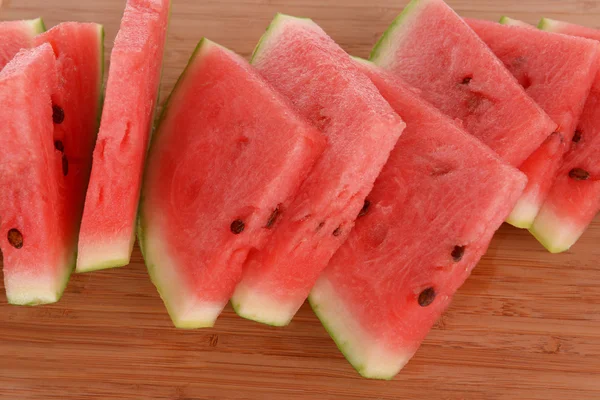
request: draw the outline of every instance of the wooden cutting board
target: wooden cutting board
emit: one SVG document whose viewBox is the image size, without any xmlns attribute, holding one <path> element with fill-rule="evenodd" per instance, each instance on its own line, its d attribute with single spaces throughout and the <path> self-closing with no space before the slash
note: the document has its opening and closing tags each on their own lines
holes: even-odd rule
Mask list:
<svg viewBox="0 0 600 400">
<path fill-rule="evenodd" d="M 578 244 L 565 254 L 550 255 L 527 233 L 504 225 L 498 232 L 488 252 L 408 366 L 391 382 L 364 380 L 350 367 L 306 304 L 288 328 L 272 328 L 241 319 L 228 307 L 213 329 L 187 331 L 174 329 L 159 297 L 148 278 L 137 246 L 130 267 L 73 276 L 63 299 L 58 304 L 31 308 L 8 306 L 0 283 L 0 400 L 55 399 L 164 399 L 181 400 L 204 399 L 474 399 L 479 400 L 580 399 L 600 399 L 600 220 L 599 216 Z M 174 0 L 161 94 L 167 96 L 197 42 L 204 35 L 247 57 L 276 11 L 313 18 L 350 53 L 363 57 L 406 2 L 398 0 Z M 0 0 L 0 20 L 44 17 L 48 28 L 63 20 L 96 21 L 106 26 L 107 59 L 120 19 L 125 0 Z M 600 1 L 571 0 L 455 0 L 449 2 L 462 16 L 497 19 L 504 14 L 533 23 L 543 15 L 591 26 L 600 26 Z"/>
</svg>

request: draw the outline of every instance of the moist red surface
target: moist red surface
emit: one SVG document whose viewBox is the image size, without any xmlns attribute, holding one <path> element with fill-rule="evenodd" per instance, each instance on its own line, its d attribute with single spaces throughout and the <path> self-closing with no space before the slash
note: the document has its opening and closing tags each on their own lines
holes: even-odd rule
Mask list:
<svg viewBox="0 0 600 400">
<path fill-rule="evenodd" d="M 407 128 L 398 142 L 368 198 L 370 206 L 366 215 L 358 219 L 348 239 L 333 257 L 322 276 L 333 285 L 336 295 L 357 321 L 368 337 L 393 352 L 408 353 L 414 352 L 435 321 L 448 305 L 454 293 L 462 284 L 486 250 L 494 233 L 511 210 L 525 186 L 525 177 L 515 169 L 502 162 L 495 154 L 418 96 L 414 90 L 392 76 L 373 66 L 364 66 L 365 70 L 384 96 L 407 123 Z M 425 307 L 419 306 L 418 297 L 426 288 L 434 288 L 436 295 L 433 303 Z M 456 262 L 452 256 L 455 246 L 464 246 L 463 258 Z"/>
<path fill-rule="evenodd" d="M 62 216 L 67 226 L 66 239 L 71 247 L 70 251 L 75 252 L 77 237 L 91 165 L 93 149 L 97 132 L 102 85 L 102 35 L 99 25 L 69 22 L 61 24 L 38 36 L 34 40 L 35 45 L 46 43 L 52 45 L 57 61 L 57 68 L 59 75 L 58 83 L 52 97 L 52 104 L 59 107 L 64 111 L 64 120 L 59 124 L 54 124 L 54 141 L 61 141 L 68 166 L 68 175 L 60 177 Z"/>
<path fill-rule="evenodd" d="M 461 18 L 441 0 L 422 0 L 412 4 L 412 8 L 400 23 L 387 32 L 384 40 L 374 51 L 372 59 L 379 65 L 392 71 L 413 86 L 423 90 L 422 96 L 449 116 L 462 120 L 465 129 L 481 140 L 512 165 L 519 166 L 557 127 L 544 112 L 528 96 L 502 64 Z M 394 52 L 384 56 L 381 52 Z"/>
<path fill-rule="evenodd" d="M 0 70 L 16 55 L 19 50 L 29 48 L 33 46 L 33 39 L 36 33 L 29 21 L 8 21 L 4 22 L 0 22 Z"/>
<path fill-rule="evenodd" d="M 568 149 L 572 138 L 600 64 L 598 58 L 600 47 L 596 41 L 528 28 L 504 25 L 495 22 L 467 19 L 468 24 L 491 49 L 517 79 L 527 92 L 558 125 L 557 134 L 550 137 L 526 160 L 521 169 L 528 177 L 528 186 L 525 192 L 536 197 L 539 208 L 548 192 L 564 154 Z"/>
<path fill-rule="evenodd" d="M 144 160 L 157 99 L 169 10 L 169 0 L 129 0 L 127 4 L 111 56 L 111 62 L 99 134 L 93 156 L 93 163 L 80 234 L 79 250 L 84 253 L 92 250 L 97 242 L 120 242 L 126 248 L 133 236 Z"/>
<path fill-rule="evenodd" d="M 558 217 L 581 227 L 582 232 L 592 220 L 600 208 L 600 75 L 598 73 L 577 126 L 579 140 L 572 143 L 569 151 L 565 156 L 549 194 L 543 207 L 549 209 Z M 600 31 L 568 23 L 558 22 L 553 28 L 553 32 L 579 36 L 600 41 Z M 590 173 L 590 178 L 586 180 L 575 180 L 569 177 L 569 172 L 574 168 L 580 168 Z"/>
<path fill-rule="evenodd" d="M 168 259 L 151 259 L 160 268 L 174 268 L 198 299 L 226 303 L 240 278 L 242 265 L 250 249 L 260 247 L 279 223 L 278 217 L 274 219 L 270 230 L 267 226 L 275 209 L 286 210 L 292 197 L 325 145 L 322 135 L 294 112 L 289 102 L 274 91 L 245 60 L 226 49 L 204 40 L 169 100 L 168 107 L 152 145 L 142 203 L 142 221 L 144 232 L 154 240 L 165 241 Z M 234 220 L 244 221 L 244 231 L 236 235 L 230 229 Z"/>
<path fill-rule="evenodd" d="M 31 278 L 38 276 L 51 276 L 61 266 L 63 245 L 61 241 L 66 223 L 60 216 L 58 183 L 62 177 L 61 154 L 55 150 L 53 142 L 52 106 L 51 97 L 57 83 L 57 75 L 55 59 L 52 49 L 48 44 L 37 48 L 20 52 L 0 73 L 0 147 L 3 151 L 0 166 L 0 243 L 4 258 L 4 273 L 7 289 L 13 277 L 22 274 Z M 23 246 L 18 250 L 8 242 L 7 234 L 10 229 L 18 229 L 23 237 Z"/>
<path fill-rule="evenodd" d="M 243 284 L 266 296 L 300 306 L 307 296 L 316 279 L 331 257 L 347 237 L 372 185 L 405 125 L 380 95 L 368 78 L 364 76 L 344 51 L 312 21 L 280 16 L 272 24 L 273 33 L 267 33 L 254 56 L 253 64 L 274 87 L 290 98 L 300 113 L 324 132 L 329 144 L 302 186 L 296 199 L 283 213 L 281 224 L 262 251 L 251 253 L 244 267 Z"/>
</svg>

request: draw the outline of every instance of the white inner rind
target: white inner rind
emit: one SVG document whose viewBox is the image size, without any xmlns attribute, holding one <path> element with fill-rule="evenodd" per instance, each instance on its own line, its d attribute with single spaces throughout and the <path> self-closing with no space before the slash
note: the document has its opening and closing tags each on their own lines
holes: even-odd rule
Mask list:
<svg viewBox="0 0 600 400">
<path fill-rule="evenodd" d="M 238 315 L 244 318 L 274 326 L 285 326 L 289 324 L 299 307 L 294 303 L 285 303 L 268 295 L 246 285 L 242 282 L 236 288 L 231 300 L 233 307 Z"/>
<path fill-rule="evenodd" d="M 516 227 L 524 229 L 528 229 L 532 226 L 535 219 L 539 211 L 539 205 L 534 200 L 527 196 L 527 193 L 524 193 L 522 197 L 520 198 L 509 216 L 507 217 L 506 222 Z"/>
<path fill-rule="evenodd" d="M 88 244 L 84 245 L 80 242 L 76 270 L 78 272 L 88 272 L 103 269 L 121 267 L 129 264 L 132 249 L 135 237 L 132 237 L 129 241 L 123 240 L 117 240 L 110 242 L 97 242 L 92 245 Z"/>
<path fill-rule="evenodd" d="M 64 266 L 63 271 L 55 274 L 39 274 L 40 269 L 39 265 L 34 267 L 24 268 L 19 267 L 17 271 L 5 273 L 5 283 L 7 300 L 10 304 L 19 305 L 30 305 L 47 304 L 57 302 L 61 297 L 67 283 L 71 270 L 71 266 Z M 42 268 L 42 270 L 49 271 L 55 270 L 52 268 Z M 23 271 L 35 271 L 35 273 L 27 273 Z"/>
<path fill-rule="evenodd" d="M 537 240 L 541 243 L 552 253 L 558 253 L 568 250 L 579 238 L 583 234 L 585 227 L 579 226 L 569 219 L 559 217 L 545 206 L 540 212 L 530 230 Z"/>
<path fill-rule="evenodd" d="M 335 293 L 331 284 L 323 274 L 312 289 L 309 300 L 314 311 L 349 362 L 363 377 L 378 379 L 392 379 L 406 364 L 412 356 L 412 351 L 393 351 L 369 335 L 363 327 L 354 317 L 342 301 Z"/>
<path fill-rule="evenodd" d="M 226 302 L 221 304 L 199 300 L 189 283 L 184 281 L 185 277 L 180 274 L 178 268 L 164 247 L 161 238 L 153 236 L 148 229 L 142 233 L 144 256 L 150 276 L 160 295 L 174 324 L 177 328 L 192 329 L 207 327 L 212 327 L 225 306 Z"/>
</svg>

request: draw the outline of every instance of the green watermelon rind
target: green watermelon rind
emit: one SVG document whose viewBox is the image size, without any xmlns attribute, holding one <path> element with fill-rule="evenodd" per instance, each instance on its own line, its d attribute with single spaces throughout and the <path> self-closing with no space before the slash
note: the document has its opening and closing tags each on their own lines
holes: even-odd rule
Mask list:
<svg viewBox="0 0 600 400">
<path fill-rule="evenodd" d="M 181 329 L 193 329 L 203 327 L 211 327 L 215 324 L 201 321 L 188 322 L 180 321 L 171 306 L 169 301 L 162 288 L 162 282 L 157 278 L 155 262 L 149 258 L 146 249 L 146 235 L 148 231 L 146 221 L 148 217 L 144 214 L 144 186 L 148 184 L 144 176 L 138 209 L 137 226 L 137 236 L 140 249 L 142 253 L 149 276 L 152 282 L 156 288 L 175 327 Z M 160 127 L 170 108 L 173 95 L 179 90 L 196 58 L 205 43 L 210 42 L 207 38 L 202 38 L 198 43 L 191 55 L 185 68 L 179 77 L 165 102 L 156 122 L 156 129 L 149 143 L 148 155 L 150 155 L 153 147 L 156 143 L 156 139 L 160 134 Z M 149 171 L 145 169 L 145 175 Z"/>
<path fill-rule="evenodd" d="M 391 39 L 392 35 L 398 28 L 402 27 L 403 24 L 416 10 L 422 1 L 423 2 L 428 0 L 413 0 L 408 4 L 407 4 L 399 15 L 395 18 L 376 43 L 371 51 L 369 58 L 370 61 L 377 62 L 378 58 L 381 56 L 383 51 L 388 47 L 387 44 Z"/>
<path fill-rule="evenodd" d="M 348 360 L 352 360 L 352 351 L 351 346 L 346 344 L 339 339 L 325 317 L 319 311 L 320 306 L 313 300 L 311 295 L 309 295 L 308 300 L 310 306 L 317 317 L 344 357 Z M 361 376 L 369 378 L 369 377 L 365 375 L 365 366 L 352 363 L 350 363 L 352 366 Z M 378 379 L 389 380 L 393 379 L 393 376 L 382 376 Z"/>
<path fill-rule="evenodd" d="M 285 14 L 281 13 L 277 13 L 271 22 L 268 26 L 256 45 L 250 58 L 250 63 L 252 64 L 258 54 L 259 54 L 260 50 L 263 50 L 268 38 L 274 33 L 276 27 L 282 22 L 287 19 L 293 19 L 313 23 L 312 19 L 305 17 L 298 17 Z"/>
<path fill-rule="evenodd" d="M 33 30 L 33 34 L 36 35 L 40 34 L 46 31 L 47 30 L 44 22 L 42 18 L 38 17 L 39 18 L 33 19 L 28 21 Z"/>
<path fill-rule="evenodd" d="M 542 17 L 539 22 L 537 26 L 538 29 L 546 31 L 555 31 L 557 21 L 548 18 Z"/>
</svg>

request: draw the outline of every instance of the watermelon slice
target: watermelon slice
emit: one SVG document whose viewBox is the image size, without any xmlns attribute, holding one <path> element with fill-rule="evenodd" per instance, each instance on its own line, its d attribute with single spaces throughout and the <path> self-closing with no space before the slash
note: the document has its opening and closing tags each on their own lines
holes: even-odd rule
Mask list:
<svg viewBox="0 0 600 400">
<path fill-rule="evenodd" d="M 568 250 L 581 236 L 600 208 L 600 73 L 595 80 L 573 137 L 570 150 L 565 156 L 552 187 L 530 230 L 537 239 L 549 250 L 554 253 Z M 549 31 L 593 39 L 600 40 L 600 30 L 588 28 L 555 20 L 543 19 L 540 24 L 540 28 Z"/>
<path fill-rule="evenodd" d="M 516 169 L 504 163 L 493 152 L 424 100 L 412 89 L 391 74 L 367 62 L 362 62 L 363 68 L 392 106 L 406 122 L 407 126 L 367 199 L 368 208 L 362 213 L 348 239 L 334 256 L 312 290 L 309 299 L 315 312 L 346 357 L 362 376 L 389 380 L 408 362 L 436 320 L 449 304 L 454 293 L 463 283 L 486 250 L 493 235 L 510 211 L 525 187 L 526 177 Z"/>
<path fill-rule="evenodd" d="M 599 66 L 600 47 L 596 41 L 541 31 L 532 27 L 505 25 L 489 21 L 465 19 L 469 25 L 503 63 L 525 89 L 527 93 L 558 125 L 557 131 L 552 135 L 519 167 L 528 176 L 528 184 L 524 194 L 507 220 L 510 224 L 523 228 L 530 228 L 551 186 L 563 156 L 567 150 Z"/>
<path fill-rule="evenodd" d="M 158 94 L 164 46 L 168 21 L 170 0 L 128 0 L 111 55 L 111 62 L 101 123 L 93 158 L 92 170 L 87 193 L 79 237 L 79 251 L 77 261 L 77 271 L 82 272 L 128 265 L 135 236 L 135 223 L 144 162 Z"/>
<path fill-rule="evenodd" d="M 0 22 L 0 70 L 15 56 L 20 49 L 32 48 L 33 44 L 33 38 L 40 33 L 46 30 L 41 18 L 31 20 L 12 21 Z"/>
<path fill-rule="evenodd" d="M 140 240 L 151 277 L 158 289 L 176 326 L 183 328 L 211 327 L 231 296 L 241 276 L 243 263 L 250 249 L 260 248 L 280 223 L 279 214 L 285 212 L 300 184 L 326 145 L 321 133 L 295 113 L 287 99 L 275 92 L 246 61 L 234 53 L 204 38 L 200 43 L 170 97 L 151 147 L 140 209 Z"/>
<path fill-rule="evenodd" d="M 347 237 L 364 204 L 364 200 L 404 128 L 404 124 L 353 61 L 321 28 L 309 19 L 296 18 L 279 14 L 273 21 L 254 52 L 252 63 L 274 87 L 290 98 L 301 114 L 322 130 L 327 137 L 329 145 L 303 184 L 297 197 L 289 207 L 281 209 L 281 218 L 274 234 L 262 251 L 252 252 L 244 266 L 243 277 L 232 298 L 233 308 L 243 317 L 273 325 L 287 325 L 309 293 L 318 276 L 335 252 Z"/>
<path fill-rule="evenodd" d="M 555 129 L 556 125 L 528 95 L 490 50 L 457 14 L 441 0 L 412 0 L 383 35 L 372 51 L 371 58 L 375 63 L 403 78 L 411 85 L 422 90 L 423 97 L 452 118 L 460 119 L 466 130 L 481 140 L 513 166 L 519 166 L 530 156 Z"/>
<path fill-rule="evenodd" d="M 54 127 L 53 137 L 56 149 L 62 153 L 63 175 L 61 201 L 62 213 L 65 223 L 65 244 L 72 254 L 70 263 L 74 268 L 76 259 L 78 235 L 92 162 L 92 154 L 98 130 L 102 99 L 104 52 L 104 35 L 103 26 L 95 23 L 86 23 L 67 22 L 58 25 L 34 38 L 34 46 L 49 43 L 53 48 L 56 58 L 59 75 L 58 83 L 52 95 Z"/>
<path fill-rule="evenodd" d="M 34 49 L 21 51 L 5 67 L 0 73 L 0 133 L 0 146 L 2 153 L 0 164 L 0 239 L 0 244 L 4 258 L 4 275 L 6 292 L 9 303 L 27 305 L 54 302 L 58 300 L 66 285 L 71 269 L 71 253 L 64 247 L 60 202 L 60 183 L 62 179 L 62 155 L 55 147 L 53 141 L 53 113 L 51 96 L 55 89 L 58 79 L 54 54 L 51 46 L 46 44 Z"/>
<path fill-rule="evenodd" d="M 60 297 L 75 263 L 79 226 L 91 163 L 92 151 L 97 131 L 102 89 L 103 33 L 102 26 L 95 24 L 65 23 L 57 26 L 33 39 L 33 45 L 50 48 L 54 54 L 52 63 L 34 74 L 45 74 L 50 67 L 59 78 L 51 86 L 51 99 L 49 105 L 51 115 L 48 122 L 53 129 L 47 138 L 44 129 L 40 128 L 41 137 L 35 141 L 30 137 L 21 144 L 30 152 L 45 151 L 39 142 L 48 140 L 53 146 L 52 157 L 44 162 L 53 164 L 57 156 L 60 168 L 56 171 L 51 169 L 45 179 L 53 179 L 56 188 L 44 189 L 37 193 L 35 187 L 29 188 L 18 187 L 10 189 L 10 193 L 17 193 L 31 203 L 37 199 L 48 199 L 50 210 L 58 214 L 58 220 L 39 214 L 23 216 L 27 209 L 19 208 L 1 214 L 11 214 L 19 221 L 17 230 L 34 250 L 42 246 L 52 246 L 58 257 L 43 252 L 38 258 L 31 258 L 26 254 L 18 252 L 5 260 L 6 291 L 9 302 L 16 304 L 34 304 L 54 302 Z M 30 233 L 39 229 L 40 235 L 51 229 L 44 226 L 47 222 L 53 224 L 52 241 Z M 15 103 L 10 112 L 26 120 L 29 115 L 18 115 L 17 104 L 23 107 L 23 103 Z M 36 86 L 27 88 L 29 96 L 35 96 L 38 90 Z M 40 218 L 35 224 L 28 218 Z M 10 149 L 17 144 L 10 142 Z M 7 174 L 16 173 L 7 169 Z M 40 57 L 47 61 L 48 57 Z"/>
</svg>

